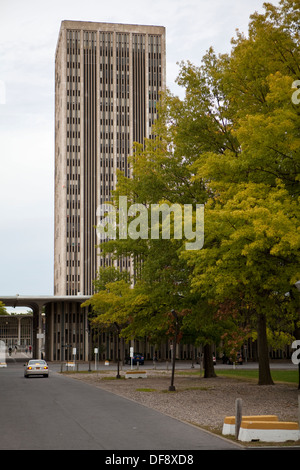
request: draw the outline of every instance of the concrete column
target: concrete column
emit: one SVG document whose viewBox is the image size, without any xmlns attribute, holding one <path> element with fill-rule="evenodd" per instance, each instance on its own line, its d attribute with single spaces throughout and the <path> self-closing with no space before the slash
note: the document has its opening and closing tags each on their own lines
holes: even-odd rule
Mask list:
<svg viewBox="0 0 300 470">
<path fill-rule="evenodd" d="M 38 307 L 38 339 L 38 352 L 39 356 L 37 357 L 41 358 L 42 347 L 43 343 L 42 334 L 43 334 L 42 321 L 42 307 L 40 304 Z"/>
<path fill-rule="evenodd" d="M 87 311 L 84 312 L 85 318 L 84 317 L 85 333 L 85 343 L 84 360 L 87 361 L 89 360 L 89 356 L 90 344 L 92 332 L 90 330 L 89 332 L 88 316 Z"/>
<path fill-rule="evenodd" d="M 21 345 L 21 318 L 18 318 L 18 339 L 17 344 L 18 346 Z"/>
<path fill-rule="evenodd" d="M 42 310 L 43 304 L 36 304 L 32 307 L 33 311 L 33 357 L 37 359 L 41 359 L 41 352 L 43 341 L 42 335 L 43 331 L 42 324 Z"/>
</svg>

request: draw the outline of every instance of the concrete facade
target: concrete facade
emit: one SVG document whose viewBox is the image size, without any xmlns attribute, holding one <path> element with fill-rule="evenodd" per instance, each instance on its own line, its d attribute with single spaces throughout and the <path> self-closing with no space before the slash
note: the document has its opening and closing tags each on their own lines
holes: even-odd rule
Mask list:
<svg viewBox="0 0 300 470">
<path fill-rule="evenodd" d="M 126 176 L 131 176 L 128 158 L 132 153 L 134 141 L 142 143 L 145 137 L 150 137 L 152 126 L 157 116 L 157 105 L 159 94 L 166 86 L 165 27 L 71 21 L 62 21 L 55 55 L 55 245 L 54 268 L 54 295 L 92 295 L 93 284 L 100 266 L 113 264 L 110 259 L 99 256 L 99 242 L 95 228 L 97 224 L 97 209 L 99 205 L 109 201 L 117 183 L 117 170 L 121 170 Z M 131 270 L 130 259 L 121 259 L 115 263 L 119 269 Z"/>
<path fill-rule="evenodd" d="M 15 348 L 15 347 L 24 349 L 29 347 L 32 345 L 33 341 L 32 333 L 33 329 L 32 321 L 33 319 L 32 315 L 28 314 L 21 314 L 19 315 L 0 315 L 0 341 L 3 341 L 7 348 Z"/>
<path fill-rule="evenodd" d="M 32 331 L 31 335 L 32 341 L 32 354 L 34 358 L 40 358 L 42 354 L 49 361 L 63 361 L 69 359 L 75 347 L 77 360 L 87 361 L 89 357 L 90 334 L 88 324 L 88 308 L 80 306 L 89 296 L 13 296 L 1 297 L 0 299 L 6 307 L 29 307 L 33 311 L 32 322 Z"/>
<path fill-rule="evenodd" d="M 43 357 L 48 361 L 62 362 L 75 360 L 85 362 L 94 360 L 94 347 L 98 348 L 98 357 L 99 361 L 120 359 L 124 361 L 129 355 L 131 346 L 138 352 L 145 354 L 145 359 L 150 360 L 155 356 L 160 360 L 171 360 L 171 351 L 169 342 L 158 345 L 152 345 L 146 341 L 133 340 L 127 343 L 122 338 L 118 340 L 117 330 L 104 331 L 90 328 L 88 318 L 89 308 L 81 306 L 91 296 L 27 296 L 17 295 L 13 296 L 0 297 L 0 301 L 7 307 L 29 307 L 33 312 L 30 324 L 30 344 L 32 348 L 32 357 L 37 358 Z M 9 318 L 10 325 L 19 322 L 19 325 L 14 327 L 13 337 L 5 332 L 5 326 L 3 329 L 3 338 L 0 337 L 8 346 L 17 344 L 21 338 L 20 325 L 21 317 L 19 321 L 14 314 L 3 318 Z M 189 345 L 177 345 L 176 356 L 182 359 L 195 358 L 200 351 Z M 75 357 L 73 353 L 76 349 Z"/>
<path fill-rule="evenodd" d="M 157 106 L 160 92 L 166 89 L 166 51 L 164 27 L 75 21 L 62 21 L 55 54 L 55 195 L 54 234 L 54 296 L 14 296 L 0 298 L 6 306 L 26 306 L 32 309 L 32 356 L 38 358 L 43 354 L 48 361 L 70 361 L 76 348 L 76 360 L 88 361 L 92 355 L 93 344 L 100 348 L 102 358 L 115 359 L 119 354 L 117 348 L 121 349 L 121 356 L 128 354 L 130 345 L 117 342 L 115 332 L 93 332 L 89 331 L 88 308 L 82 308 L 81 304 L 93 294 L 93 282 L 96 278 L 99 267 L 112 264 L 111 258 L 99 256 L 97 232 L 97 206 L 109 201 L 117 183 L 117 169 L 130 178 L 131 170 L 128 158 L 132 153 L 134 142 L 143 143 L 144 138 L 150 138 L 153 124 L 157 116 Z M 121 259 L 114 263 L 118 269 L 132 270 L 129 259 Z M 153 347 L 146 347 L 137 341 L 135 349 L 147 350 L 150 358 L 153 354 Z"/>
</svg>

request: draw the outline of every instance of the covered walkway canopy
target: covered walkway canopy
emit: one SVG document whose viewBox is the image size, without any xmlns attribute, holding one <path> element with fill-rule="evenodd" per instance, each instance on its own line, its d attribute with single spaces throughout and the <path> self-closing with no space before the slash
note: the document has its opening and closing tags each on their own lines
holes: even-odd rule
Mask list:
<svg viewBox="0 0 300 470">
<path fill-rule="evenodd" d="M 79 295 L 59 296 L 48 295 L 44 296 L 24 296 L 19 294 L 12 296 L 0 296 L 0 301 L 7 307 L 29 307 L 33 312 L 33 354 L 36 358 L 40 357 L 41 346 L 42 336 L 43 331 L 42 328 L 42 308 L 49 304 L 69 302 L 82 303 L 89 299 L 90 296 Z"/>
</svg>

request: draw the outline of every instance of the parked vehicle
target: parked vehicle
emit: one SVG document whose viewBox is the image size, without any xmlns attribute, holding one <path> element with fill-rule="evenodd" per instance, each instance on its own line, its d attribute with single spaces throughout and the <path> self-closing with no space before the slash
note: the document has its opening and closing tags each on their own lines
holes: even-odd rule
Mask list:
<svg viewBox="0 0 300 470">
<path fill-rule="evenodd" d="M 199 356 L 197 356 L 196 361 L 197 364 L 200 364 L 201 362 L 202 359 L 203 361 L 203 357 Z M 216 359 L 216 357 L 214 356 L 212 356 L 213 361 L 213 365 L 216 365 L 217 364 Z"/>
<path fill-rule="evenodd" d="M 141 365 L 144 365 L 144 355 L 143 355 L 139 353 L 134 353 L 133 357 L 132 358 L 132 364 L 135 365 L 138 363 Z M 125 363 L 127 364 L 131 364 L 131 357 L 129 356 L 128 355 L 125 359 Z"/>
<path fill-rule="evenodd" d="M 234 365 L 232 364 L 242 365 L 243 363 L 243 358 L 241 354 L 239 353 L 238 353 L 235 361 L 232 357 L 229 357 L 229 358 L 225 355 L 224 354 L 222 360 L 223 364 Z"/>
<path fill-rule="evenodd" d="M 49 377 L 49 369 L 48 365 L 45 360 L 35 359 L 31 360 L 29 360 L 24 366 L 24 377 L 29 378 L 27 377 L 41 375 L 44 377 Z"/>
</svg>

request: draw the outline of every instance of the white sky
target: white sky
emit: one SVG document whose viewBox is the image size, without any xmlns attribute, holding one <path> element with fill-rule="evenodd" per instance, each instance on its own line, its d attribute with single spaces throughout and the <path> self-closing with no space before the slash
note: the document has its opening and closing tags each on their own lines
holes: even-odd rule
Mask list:
<svg viewBox="0 0 300 470">
<path fill-rule="evenodd" d="M 180 92 L 174 82 L 179 70 L 177 62 L 187 59 L 198 65 L 209 47 L 213 46 L 217 53 L 230 52 L 230 39 L 235 35 L 236 28 L 247 34 L 250 13 L 263 10 L 263 0 L 152 0 L 148 2 L 144 0 L 42 0 L 0 0 L 0 221 L 0 295 L 53 295 L 54 157 L 54 56 L 61 20 L 74 20 L 159 25 L 166 27 L 167 58 L 167 86 L 175 93 Z M 271 1 L 278 6 L 278 0 Z"/>
</svg>

